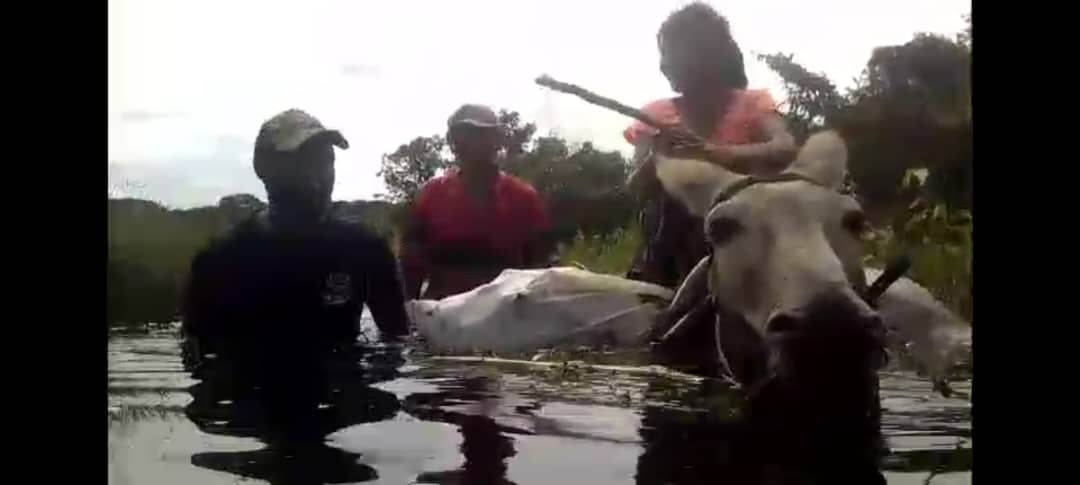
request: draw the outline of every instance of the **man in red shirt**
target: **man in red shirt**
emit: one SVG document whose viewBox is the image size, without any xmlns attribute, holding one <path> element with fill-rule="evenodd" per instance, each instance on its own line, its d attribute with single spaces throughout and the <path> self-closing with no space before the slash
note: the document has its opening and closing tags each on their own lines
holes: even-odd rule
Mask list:
<svg viewBox="0 0 1080 485">
<path fill-rule="evenodd" d="M 402 240 L 401 254 L 407 298 L 419 298 L 424 280 L 428 283 L 423 299 L 436 299 L 467 291 L 490 281 L 504 269 L 546 266 L 552 248 L 548 235 L 551 223 L 544 203 L 536 190 L 527 183 L 500 170 L 496 163 L 496 156 L 503 143 L 503 134 L 496 115 L 489 107 L 468 104 L 461 107 L 449 118 L 447 139 L 457 161 L 457 167 L 431 180 L 422 188 L 411 209 L 409 226 Z"/>
</svg>

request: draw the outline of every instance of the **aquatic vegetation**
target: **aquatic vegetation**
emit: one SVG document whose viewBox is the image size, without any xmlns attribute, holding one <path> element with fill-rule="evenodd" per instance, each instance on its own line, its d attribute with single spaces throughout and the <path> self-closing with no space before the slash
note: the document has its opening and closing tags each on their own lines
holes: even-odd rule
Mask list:
<svg viewBox="0 0 1080 485">
<path fill-rule="evenodd" d="M 179 406 L 149 405 L 125 404 L 119 404 L 115 405 L 110 405 L 108 409 L 108 418 L 110 422 L 130 422 L 154 419 L 162 420 L 173 419 L 183 419 L 183 408 Z"/>
<path fill-rule="evenodd" d="M 889 226 L 873 231 L 868 241 L 867 263 L 879 267 L 891 259 L 905 252 L 910 256 L 913 264 L 908 276 L 928 289 L 939 299 L 967 320 L 971 322 L 973 306 L 972 281 L 973 235 L 973 214 L 970 210 L 952 208 L 943 202 L 935 202 L 921 195 L 904 211 L 898 214 Z M 922 192 L 925 186 L 923 180 L 916 171 L 910 171 L 905 180 L 905 189 Z"/>
<path fill-rule="evenodd" d="M 579 232 L 569 244 L 565 245 L 560 254 L 560 262 L 565 265 L 581 265 L 590 271 L 618 275 L 624 275 L 628 270 L 633 258 L 641 243 L 641 231 L 636 221 L 607 235 L 597 235 L 589 236 Z"/>
</svg>

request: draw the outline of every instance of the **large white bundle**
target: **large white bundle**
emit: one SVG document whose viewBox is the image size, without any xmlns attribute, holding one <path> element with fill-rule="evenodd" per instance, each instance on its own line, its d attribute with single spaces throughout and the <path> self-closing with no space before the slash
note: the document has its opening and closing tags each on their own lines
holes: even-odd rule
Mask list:
<svg viewBox="0 0 1080 485">
<path fill-rule="evenodd" d="M 888 288 L 878 301 L 878 311 L 886 325 L 891 331 L 895 342 L 906 345 L 915 361 L 925 369 L 932 379 L 942 378 L 952 366 L 969 357 L 972 335 L 971 326 L 934 297 L 929 291 L 908 278 L 900 278 Z M 866 281 L 873 281 L 881 274 L 881 270 L 866 268 Z"/>
<path fill-rule="evenodd" d="M 527 352 L 542 348 L 569 347 L 588 343 L 605 342 L 624 347 L 640 345 L 658 310 L 655 304 L 641 302 L 640 296 L 650 296 L 667 301 L 673 296 L 672 290 L 652 284 L 594 273 L 571 267 L 558 267 L 536 270 L 506 270 L 491 282 L 467 292 L 436 300 L 418 300 L 407 303 L 410 316 L 433 352 L 458 354 L 479 351 L 508 352 Z M 966 357 L 971 347 L 971 326 L 938 301 L 924 288 L 907 278 L 900 278 L 879 299 L 878 310 L 898 343 L 907 345 L 913 358 L 934 378 L 942 377 L 951 365 Z M 866 268 L 867 281 L 873 281 L 882 273 L 879 269 Z"/>
<path fill-rule="evenodd" d="M 410 316 L 432 350 L 443 353 L 461 353 L 477 351 L 519 352 L 548 347 L 571 346 L 589 342 L 608 341 L 619 346 L 641 345 L 658 309 L 654 304 L 640 302 L 639 296 L 651 296 L 666 300 L 672 297 L 674 291 L 659 286 L 618 277 L 598 274 L 571 267 L 557 267 L 532 270 L 507 269 L 489 283 L 465 293 L 449 296 L 441 300 L 418 300 L 407 303 Z"/>
</svg>

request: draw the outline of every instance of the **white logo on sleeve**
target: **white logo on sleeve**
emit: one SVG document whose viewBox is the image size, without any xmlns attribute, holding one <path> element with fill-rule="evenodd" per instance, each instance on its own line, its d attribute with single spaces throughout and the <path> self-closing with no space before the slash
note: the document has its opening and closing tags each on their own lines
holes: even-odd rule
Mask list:
<svg viewBox="0 0 1080 485">
<path fill-rule="evenodd" d="M 328 306 L 339 306 L 348 303 L 352 297 L 352 283 L 350 275 L 342 273 L 331 273 L 327 278 L 324 291 L 322 296 L 324 304 Z"/>
</svg>

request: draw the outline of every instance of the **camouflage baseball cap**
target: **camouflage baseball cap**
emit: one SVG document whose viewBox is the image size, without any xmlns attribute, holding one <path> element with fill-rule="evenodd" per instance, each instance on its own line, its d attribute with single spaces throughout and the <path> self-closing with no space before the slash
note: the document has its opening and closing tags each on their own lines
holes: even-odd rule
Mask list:
<svg viewBox="0 0 1080 485">
<path fill-rule="evenodd" d="M 276 115 L 262 124 L 256 140 L 256 150 L 265 149 L 281 152 L 294 152 L 307 141 L 316 136 L 325 135 L 332 144 L 346 150 L 349 146 L 347 141 L 339 131 L 325 128 L 319 120 L 304 111 L 297 109 L 290 109 Z"/>
<path fill-rule="evenodd" d="M 477 104 L 465 104 L 457 109 L 448 120 L 448 127 L 452 128 L 458 125 L 465 124 L 485 128 L 492 128 L 500 125 L 497 115 L 492 109 L 486 106 Z"/>
</svg>

